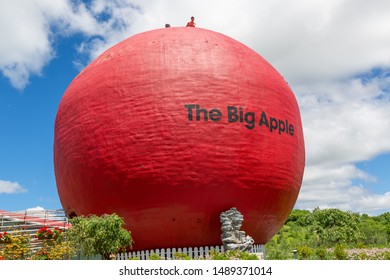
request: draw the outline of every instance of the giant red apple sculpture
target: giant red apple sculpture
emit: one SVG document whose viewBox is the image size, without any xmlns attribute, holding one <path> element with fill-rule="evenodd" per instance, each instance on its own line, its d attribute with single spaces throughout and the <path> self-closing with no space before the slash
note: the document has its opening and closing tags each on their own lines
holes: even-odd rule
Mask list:
<svg viewBox="0 0 390 280">
<path fill-rule="evenodd" d="M 59 196 L 64 209 L 69 215 L 116 213 L 123 217 L 135 240 L 134 249 L 216 245 L 221 244 L 219 214 L 235 206 L 244 216 L 243 230 L 259 244 L 264 244 L 276 233 L 286 220 L 295 202 L 301 185 L 305 161 L 303 133 L 298 105 L 289 86 L 273 67 L 254 51 L 227 36 L 201 28 L 165 28 L 135 35 L 109 49 L 96 59 L 75 78 L 65 93 L 59 107 L 55 125 L 54 154 L 55 171 Z"/>
</svg>

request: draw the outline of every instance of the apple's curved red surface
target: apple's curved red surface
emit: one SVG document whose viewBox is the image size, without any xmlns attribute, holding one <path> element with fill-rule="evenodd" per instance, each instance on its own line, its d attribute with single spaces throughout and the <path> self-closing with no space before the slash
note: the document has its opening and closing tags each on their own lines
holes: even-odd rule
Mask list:
<svg viewBox="0 0 390 280">
<path fill-rule="evenodd" d="M 244 216 L 243 230 L 259 244 L 267 242 L 283 225 L 295 203 L 302 181 L 305 159 L 303 132 L 299 109 L 293 93 L 285 81 L 271 65 L 255 52 L 242 44 L 222 34 L 199 28 L 165 28 L 135 35 L 109 49 L 96 59 L 77 76 L 64 94 L 58 110 L 55 126 L 54 157 L 56 180 L 61 203 L 66 211 L 78 215 L 116 213 L 123 217 L 135 240 L 134 249 L 140 249 L 216 245 L 221 244 L 219 214 L 235 206 Z"/>
</svg>

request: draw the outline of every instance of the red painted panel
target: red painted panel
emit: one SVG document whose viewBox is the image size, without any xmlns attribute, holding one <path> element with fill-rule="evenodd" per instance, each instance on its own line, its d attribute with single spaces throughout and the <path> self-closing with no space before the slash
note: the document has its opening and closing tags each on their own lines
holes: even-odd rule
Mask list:
<svg viewBox="0 0 390 280">
<path fill-rule="evenodd" d="M 294 205 L 301 185 L 305 160 L 304 144 L 300 113 L 295 97 L 288 85 L 276 70 L 257 53 L 240 43 L 222 34 L 199 28 L 160 28 L 133 36 L 109 49 L 96 59 L 77 76 L 67 89 L 59 106 L 55 127 L 54 155 L 55 171 L 59 196 L 65 210 L 80 215 L 111 213 L 115 212 L 123 217 L 135 240 L 134 250 L 170 247 L 201 246 L 221 244 L 219 214 L 235 206 L 244 216 L 243 230 L 258 243 L 266 243 L 282 226 Z"/>
</svg>

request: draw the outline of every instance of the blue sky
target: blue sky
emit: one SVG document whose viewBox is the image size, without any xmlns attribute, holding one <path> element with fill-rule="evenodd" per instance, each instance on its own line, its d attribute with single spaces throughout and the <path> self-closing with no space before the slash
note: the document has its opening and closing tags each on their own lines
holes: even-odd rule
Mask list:
<svg viewBox="0 0 390 280">
<path fill-rule="evenodd" d="M 385 193 L 389 191 L 390 181 L 389 169 L 390 163 L 390 154 L 382 154 L 371 160 L 361 162 L 357 163 L 357 167 L 367 173 L 372 175 L 374 177 L 373 180 L 366 182 L 361 182 L 357 181 L 356 183 L 364 184 L 365 187 L 369 189 L 374 193 L 378 194 Z"/>
<path fill-rule="evenodd" d="M 304 179 L 296 208 L 334 207 L 363 213 L 376 214 L 390 211 L 390 17 L 390 2 L 386 0 L 365 1 L 361 0 L 319 1 L 302 0 L 282 1 L 266 0 L 220 1 L 152 0 L 148 1 L 114 0 L 71 1 L 67 0 L 1 0 L 0 5 L 0 165 L 0 209 L 13 210 L 41 207 L 48 209 L 61 209 L 56 187 L 53 164 L 53 140 L 55 115 L 62 96 L 68 85 L 81 69 L 104 50 L 128 37 L 141 32 L 162 27 L 168 22 L 173 26 L 184 26 L 193 14 L 198 26 L 220 32 L 242 42 L 256 51 L 270 62 L 288 81 L 297 98 L 301 111 L 304 129 L 307 159 Z"/>
<path fill-rule="evenodd" d="M 1 156 L 0 167 L 1 180 L 16 182 L 25 190 L 12 194 L 0 193 L 0 208 L 8 210 L 19 210 L 39 206 L 49 209 L 57 209 L 61 208 L 56 188 L 53 164 L 53 146 L 54 124 L 57 108 L 64 92 L 71 81 L 79 72 L 72 61 L 76 54 L 72 50 L 78 38 L 69 38 L 58 42 L 56 57 L 42 71 L 42 75 L 31 77 L 27 86 L 22 90 L 13 88 L 7 79 L 2 76 L 0 86 L 0 125 L 5 137 L 0 137 L 0 152 Z"/>
</svg>

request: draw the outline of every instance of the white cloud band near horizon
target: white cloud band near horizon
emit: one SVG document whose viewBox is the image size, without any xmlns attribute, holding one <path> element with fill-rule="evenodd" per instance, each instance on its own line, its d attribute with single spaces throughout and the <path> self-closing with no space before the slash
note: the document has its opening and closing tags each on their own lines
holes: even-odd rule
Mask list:
<svg viewBox="0 0 390 280">
<path fill-rule="evenodd" d="M 84 40 L 74 50 L 86 60 L 75 60 L 75 64 L 84 65 L 111 46 L 134 34 L 152 29 L 163 28 L 166 22 L 174 26 L 183 26 L 194 15 L 198 27 L 209 29 L 225 34 L 249 46 L 265 58 L 285 77 L 296 95 L 301 111 L 304 129 L 307 158 L 304 180 L 296 207 L 310 209 L 317 207 L 338 207 L 342 209 L 362 212 L 379 211 L 390 211 L 390 196 L 388 192 L 380 194 L 372 192 L 364 186 L 364 182 L 372 182 L 375 177 L 360 170 L 356 164 L 390 152 L 390 35 L 390 1 L 384 0 L 365 1 L 361 0 L 316 1 L 304 0 L 283 1 L 279 0 L 207 1 L 188 1 L 176 0 L 166 1 L 116 0 L 112 1 L 91 0 L 87 6 L 84 2 L 64 0 L 8 0 L 0 2 L 0 71 L 16 89 L 23 90 L 32 75 L 44 75 L 43 68 L 56 56 L 55 43 L 56 38 L 83 34 Z M 375 75 L 369 75 L 374 68 L 378 70 Z M 356 179 L 363 183 L 356 186 Z M 22 4 L 25 9 L 18 8 Z"/>
</svg>

